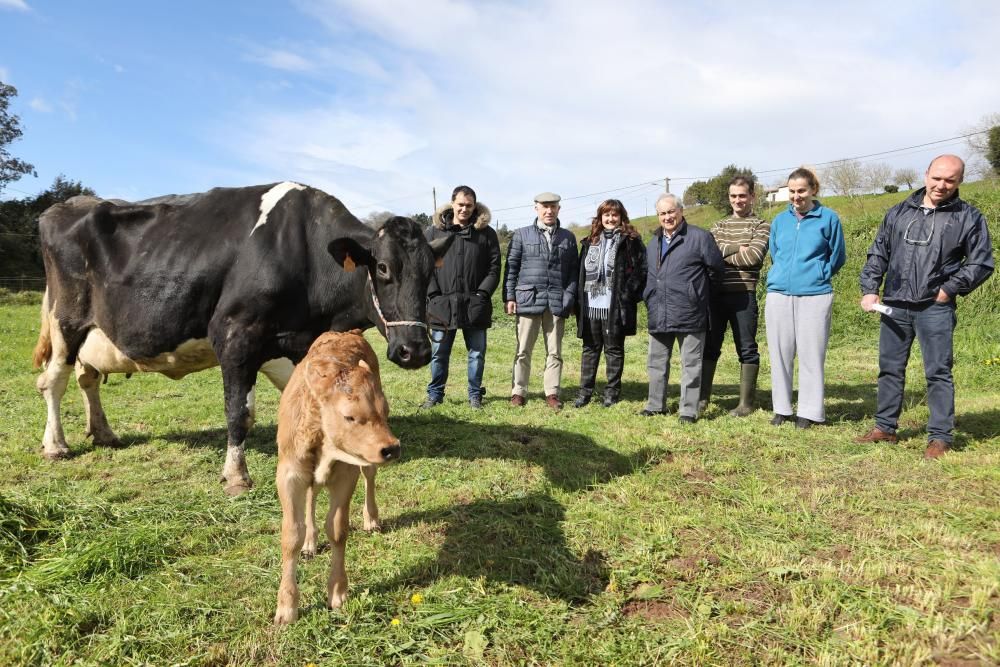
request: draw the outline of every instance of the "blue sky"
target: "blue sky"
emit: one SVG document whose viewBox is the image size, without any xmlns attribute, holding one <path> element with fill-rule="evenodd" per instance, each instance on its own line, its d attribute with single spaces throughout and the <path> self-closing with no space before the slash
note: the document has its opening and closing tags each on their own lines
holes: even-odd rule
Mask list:
<svg viewBox="0 0 1000 667">
<path fill-rule="evenodd" d="M 18 87 L 14 108 L 25 134 L 10 150 L 36 166 L 39 178 L 25 177 L 7 187 L 4 198 L 42 191 L 60 173 L 94 188 L 101 196 L 131 199 L 285 180 L 308 183 L 336 195 L 359 217 L 378 209 L 399 213 L 430 212 L 434 186 L 441 203 L 457 183 L 472 185 L 501 222 L 513 227 L 531 221 L 531 196 L 545 189 L 570 197 L 632 185 L 629 189 L 565 201 L 562 220 L 582 223 L 605 196 L 620 196 L 634 217 L 650 211 L 666 175 L 679 192 L 695 177 L 713 175 L 729 162 L 766 171 L 860 155 L 954 137 L 1000 107 L 1000 56 L 995 49 L 1000 2 L 852 2 L 816 4 L 721 2 L 704 8 L 692 3 L 646 0 L 505 2 L 304 0 L 300 2 L 145 2 L 0 0 L 0 80 Z M 939 151 L 967 152 L 963 142 L 879 158 L 893 165 L 922 168 Z M 782 179 L 777 171 L 762 178 L 769 185 Z"/>
</svg>

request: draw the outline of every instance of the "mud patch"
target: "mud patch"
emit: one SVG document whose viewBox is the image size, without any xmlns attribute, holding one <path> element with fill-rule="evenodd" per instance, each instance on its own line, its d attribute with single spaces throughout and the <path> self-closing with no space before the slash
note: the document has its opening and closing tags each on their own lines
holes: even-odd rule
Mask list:
<svg viewBox="0 0 1000 667">
<path fill-rule="evenodd" d="M 687 618 L 688 614 L 674 603 L 655 600 L 631 600 L 625 604 L 622 610 L 623 617 L 632 618 L 637 617 L 647 621 L 658 622 Z"/>
</svg>

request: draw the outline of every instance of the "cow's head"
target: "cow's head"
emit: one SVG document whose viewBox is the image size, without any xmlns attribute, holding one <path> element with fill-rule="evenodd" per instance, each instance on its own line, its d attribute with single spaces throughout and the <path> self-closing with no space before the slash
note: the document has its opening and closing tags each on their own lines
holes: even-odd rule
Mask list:
<svg viewBox="0 0 1000 667">
<path fill-rule="evenodd" d="M 305 382 L 312 398 L 318 406 L 321 427 L 325 440 L 335 446 L 334 458 L 355 465 L 381 464 L 398 460 L 401 453 L 400 443 L 388 427 L 388 404 L 381 387 L 378 363 L 375 353 L 357 330 L 347 333 L 328 332 L 315 342 L 305 360 Z"/>
<path fill-rule="evenodd" d="M 427 288 L 436 263 L 443 257 L 454 237 L 450 236 L 427 243 L 421 227 L 408 218 L 395 217 L 388 220 L 375 234 L 368 249 L 352 239 L 342 238 L 331 242 L 329 250 L 337 262 L 349 270 L 356 265 L 367 269 L 381 313 L 381 317 L 367 287 L 364 296 L 370 303 L 371 320 L 388 341 L 388 358 L 402 368 L 420 368 L 430 361 L 431 350 L 425 322 Z"/>
</svg>

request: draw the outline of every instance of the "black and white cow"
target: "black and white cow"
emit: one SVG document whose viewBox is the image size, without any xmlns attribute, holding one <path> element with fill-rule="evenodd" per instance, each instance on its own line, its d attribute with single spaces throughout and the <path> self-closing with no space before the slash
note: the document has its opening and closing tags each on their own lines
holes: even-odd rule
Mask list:
<svg viewBox="0 0 1000 667">
<path fill-rule="evenodd" d="M 98 445 L 118 443 L 101 406 L 99 388 L 102 376 L 112 373 L 159 372 L 173 379 L 220 364 L 224 387 L 229 447 L 222 475 L 228 493 L 240 493 L 251 487 L 243 445 L 254 418 L 253 389 L 259 369 L 281 390 L 298 362 L 321 332 L 376 326 L 388 341 L 388 359 L 407 369 L 428 364 L 431 351 L 424 321 L 426 290 L 435 262 L 447 249 L 449 240 L 429 245 L 416 222 L 394 217 L 376 232 L 362 224 L 335 198 L 312 187 L 286 182 L 245 188 L 217 188 L 202 194 L 164 197 L 133 204 L 80 196 L 47 209 L 38 223 L 47 279 L 35 365 L 46 367 L 36 382 L 49 411 L 42 443 L 44 456 L 57 459 L 69 453 L 60 419 L 60 403 L 74 366 L 84 398 L 88 433 Z"/>
</svg>

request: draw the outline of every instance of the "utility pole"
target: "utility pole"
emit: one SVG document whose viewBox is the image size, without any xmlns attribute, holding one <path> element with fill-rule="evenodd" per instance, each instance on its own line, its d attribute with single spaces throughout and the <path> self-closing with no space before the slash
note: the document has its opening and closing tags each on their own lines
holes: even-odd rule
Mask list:
<svg viewBox="0 0 1000 667">
<path fill-rule="evenodd" d="M 664 182 L 665 180 L 665 191 L 666 193 L 670 193 L 670 179 L 669 177 L 665 177 Z"/>
<path fill-rule="evenodd" d="M 436 187 L 432 187 L 433 207 L 432 211 L 432 215 L 436 214 L 437 210 L 436 195 Z"/>
</svg>

